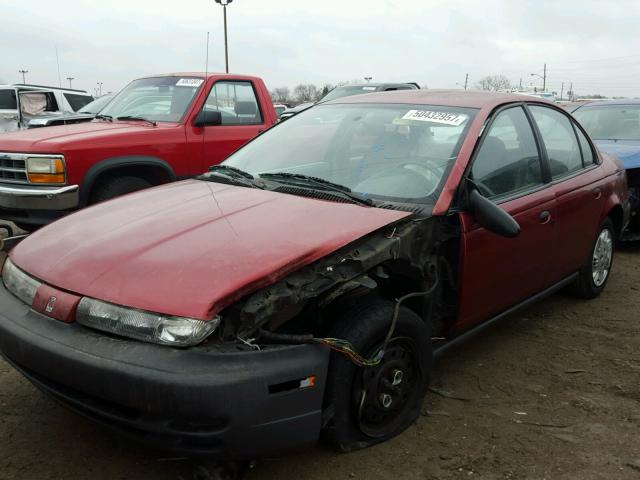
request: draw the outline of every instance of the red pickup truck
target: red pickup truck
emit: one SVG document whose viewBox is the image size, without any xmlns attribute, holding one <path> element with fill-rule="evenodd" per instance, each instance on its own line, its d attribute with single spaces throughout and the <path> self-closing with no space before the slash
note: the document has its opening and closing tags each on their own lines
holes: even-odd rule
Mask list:
<svg viewBox="0 0 640 480">
<path fill-rule="evenodd" d="M 260 78 L 242 75 L 190 73 L 175 73 L 142 78 L 132 81 L 90 122 L 3 134 L 0 138 L 0 218 L 13 221 L 22 228 L 31 230 L 82 207 L 151 186 L 197 175 L 206 171 L 209 166 L 219 163 L 243 144 L 276 122 L 277 118 L 266 86 Z"/>
</svg>

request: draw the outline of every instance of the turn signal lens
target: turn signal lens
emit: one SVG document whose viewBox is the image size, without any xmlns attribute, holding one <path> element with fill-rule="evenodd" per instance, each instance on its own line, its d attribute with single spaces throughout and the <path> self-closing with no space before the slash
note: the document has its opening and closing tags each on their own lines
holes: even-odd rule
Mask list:
<svg viewBox="0 0 640 480">
<path fill-rule="evenodd" d="M 40 157 L 30 157 L 26 159 L 28 179 L 30 183 L 63 184 L 65 183 L 65 167 L 63 159 L 59 157 L 49 157 L 44 156 Z"/>
</svg>

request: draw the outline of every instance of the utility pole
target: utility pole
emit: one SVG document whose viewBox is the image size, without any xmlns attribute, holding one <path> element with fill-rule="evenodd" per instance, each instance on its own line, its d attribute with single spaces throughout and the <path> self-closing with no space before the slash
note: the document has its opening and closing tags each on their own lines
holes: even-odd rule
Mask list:
<svg viewBox="0 0 640 480">
<path fill-rule="evenodd" d="M 23 78 L 23 84 L 26 84 L 25 76 L 27 72 L 28 74 L 29 72 L 30 71 L 23 69 L 18 72 L 21 73 Z"/>
<path fill-rule="evenodd" d="M 520 77 L 519 86 L 519 90 L 522 91 L 522 77 Z"/>
<path fill-rule="evenodd" d="M 223 6 L 224 31 L 225 47 L 225 59 L 226 73 L 229 73 L 228 50 L 227 29 L 227 18 L 226 9 L 227 5 L 231 3 L 234 0 L 215 0 L 215 2 Z"/>
<path fill-rule="evenodd" d="M 574 96 L 573 89 L 573 84 L 571 81 L 568 94 L 569 96 L 569 100 L 572 101 L 573 101 Z"/>
<path fill-rule="evenodd" d="M 467 73 L 465 77 L 464 90 L 466 90 L 468 85 L 469 74 Z"/>
<path fill-rule="evenodd" d="M 367 82 L 368 84 L 372 79 L 374 77 L 368 76 L 364 77 L 364 78 Z"/>
<path fill-rule="evenodd" d="M 564 100 L 563 99 L 564 87 L 564 82 L 562 82 L 561 89 L 560 97 L 560 101 Z"/>
<path fill-rule="evenodd" d="M 72 80 L 74 80 L 74 77 L 66 77 L 66 78 L 69 82 L 69 89 L 72 89 Z"/>
<path fill-rule="evenodd" d="M 543 76 L 543 92 L 546 92 L 546 83 L 547 71 L 547 67 L 546 63 L 544 63 Z"/>
</svg>

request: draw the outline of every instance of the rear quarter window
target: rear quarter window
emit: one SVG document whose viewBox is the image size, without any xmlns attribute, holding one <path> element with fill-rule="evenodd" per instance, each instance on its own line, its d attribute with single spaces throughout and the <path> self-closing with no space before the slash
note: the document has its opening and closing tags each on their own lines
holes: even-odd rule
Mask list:
<svg viewBox="0 0 640 480">
<path fill-rule="evenodd" d="M 17 109 L 17 101 L 16 94 L 15 90 L 11 89 L 7 89 L 3 90 L 0 90 L 0 109 L 4 109 L 15 110 Z"/>
<path fill-rule="evenodd" d="M 92 96 L 67 93 L 63 93 L 65 98 L 70 105 L 74 112 L 76 112 L 89 103 L 93 100 Z"/>
</svg>

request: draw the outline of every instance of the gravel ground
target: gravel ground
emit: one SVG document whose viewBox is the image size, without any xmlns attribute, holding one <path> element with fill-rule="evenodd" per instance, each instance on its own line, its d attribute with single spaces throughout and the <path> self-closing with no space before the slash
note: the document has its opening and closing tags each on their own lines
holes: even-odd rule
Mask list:
<svg viewBox="0 0 640 480">
<path fill-rule="evenodd" d="M 638 303 L 640 271 L 640 246 L 628 247 L 617 253 L 613 274 L 602 297 L 585 302 L 560 293 L 512 317 L 449 354 L 436 365 L 432 390 L 426 399 L 418 422 L 398 438 L 379 446 L 349 454 L 339 454 L 322 447 L 278 459 L 258 463 L 245 477 L 252 480 L 292 478 L 301 479 L 473 479 L 640 479 L 640 345 Z M 211 462 L 174 458 L 134 446 L 66 410 L 44 396 L 0 359 L 0 479 L 166 479 L 203 480 L 218 479 L 221 467 Z"/>
</svg>

